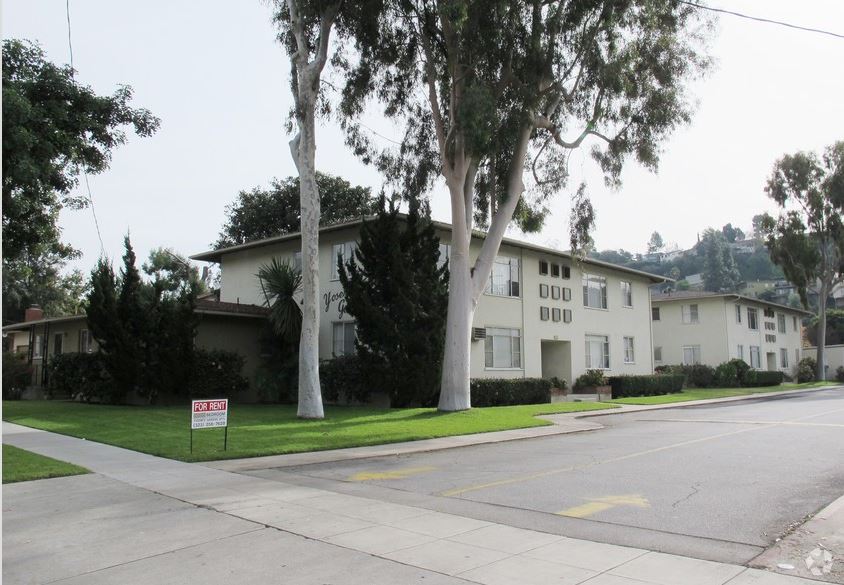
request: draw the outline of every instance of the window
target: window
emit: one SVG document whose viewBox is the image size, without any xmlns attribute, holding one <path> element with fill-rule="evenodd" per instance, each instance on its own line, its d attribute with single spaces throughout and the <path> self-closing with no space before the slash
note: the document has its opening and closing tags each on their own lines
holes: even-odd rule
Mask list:
<svg viewBox="0 0 844 585">
<path fill-rule="evenodd" d="M 607 309 L 607 292 L 606 277 L 588 274 L 584 274 L 582 278 L 583 288 L 583 294 L 584 306 L 594 308 Z"/>
<path fill-rule="evenodd" d="M 635 363 L 634 348 L 634 338 L 625 336 L 623 339 L 624 353 L 624 363 L 631 364 Z"/>
<path fill-rule="evenodd" d="M 43 354 L 44 344 L 42 335 L 39 334 L 34 336 L 33 358 L 41 358 Z"/>
<path fill-rule="evenodd" d="M 652 307 L 652 320 L 655 321 L 659 321 L 660 319 L 660 308 L 658 307 Z"/>
<path fill-rule="evenodd" d="M 519 297 L 519 262 L 518 258 L 498 256 L 494 261 L 490 278 L 487 288 L 487 294 L 498 296 L 513 297 Z"/>
<path fill-rule="evenodd" d="M 519 329 L 495 328 L 487 328 L 485 342 L 485 366 L 488 368 L 497 368 L 516 369 L 521 368 L 521 338 Z"/>
<path fill-rule="evenodd" d="M 696 365 L 701 363 L 701 354 L 699 345 L 690 345 L 688 346 L 683 346 L 683 365 Z"/>
<path fill-rule="evenodd" d="M 356 242 L 352 241 L 333 245 L 332 248 L 332 257 L 331 280 L 339 280 L 338 264 L 342 263 L 344 265 L 350 260 L 354 258 L 354 252 L 357 246 Z"/>
<path fill-rule="evenodd" d="M 439 244 L 439 255 L 437 263 L 438 268 L 442 268 L 444 266 L 449 264 L 450 256 L 450 244 Z"/>
<path fill-rule="evenodd" d="M 552 311 L 552 321 L 557 322 L 561 321 L 561 310 L 558 308 L 553 308 Z"/>
<path fill-rule="evenodd" d="M 292 264 L 294 269 L 300 272 L 302 271 L 302 256 L 301 251 L 296 251 L 298 252 L 294 252 L 293 257 Z"/>
<path fill-rule="evenodd" d="M 562 291 L 562 297 L 564 301 L 570 301 L 571 299 L 571 289 L 563 286 Z"/>
<path fill-rule="evenodd" d="M 694 324 L 699 323 L 698 304 L 691 304 L 689 305 L 682 305 L 682 322 L 685 324 Z"/>
<path fill-rule="evenodd" d="M 561 277 L 560 276 L 560 265 L 556 263 L 552 263 L 551 266 L 551 276 L 557 278 Z"/>
<path fill-rule="evenodd" d="M 549 273 L 549 264 L 548 262 L 544 260 L 540 260 L 539 263 L 539 274 L 542 275 L 548 275 Z"/>
<path fill-rule="evenodd" d="M 767 320 L 764 324 L 765 330 L 771 331 L 775 331 L 776 329 L 776 324 L 772 322 L 767 322 Z"/>
<path fill-rule="evenodd" d="M 356 337 L 355 328 L 355 322 L 333 322 L 333 356 L 335 357 L 354 354 L 355 350 L 355 341 Z"/>
<path fill-rule="evenodd" d="M 540 306 L 540 319 L 543 321 L 548 321 L 549 319 L 549 307 L 542 306 L 541 308 Z"/>
<path fill-rule="evenodd" d="M 657 362 L 662 362 L 662 347 L 654 347 L 654 361 Z"/>
<path fill-rule="evenodd" d="M 88 329 L 81 329 L 79 335 L 79 353 L 91 353 L 92 349 L 92 341 L 90 333 Z"/>
<path fill-rule="evenodd" d="M 552 284 L 551 289 L 551 297 L 556 300 L 560 299 L 560 287 Z"/>
<path fill-rule="evenodd" d="M 740 343 L 737 347 L 737 358 L 741 360 L 744 360 L 744 346 Z"/>
<path fill-rule="evenodd" d="M 785 348 L 781 348 L 780 351 L 781 368 L 787 368 L 789 367 L 788 358 L 788 350 Z"/>
<path fill-rule="evenodd" d="M 742 320 L 742 314 L 741 305 L 737 304 L 736 306 L 735 304 L 736 316 L 736 322 L 740 324 L 741 324 Z"/>
<path fill-rule="evenodd" d="M 759 369 L 761 366 L 760 346 L 750 346 L 750 364 L 751 368 Z"/>
<path fill-rule="evenodd" d="M 571 277 L 570 267 L 568 266 L 563 265 L 561 268 L 562 274 L 562 278 L 566 279 L 570 279 Z"/>
<path fill-rule="evenodd" d="M 773 309 L 769 308 L 765 308 L 764 311 L 764 316 L 767 318 L 774 318 L 775 314 Z"/>
<path fill-rule="evenodd" d="M 548 298 L 549 294 L 549 286 L 546 284 L 540 284 L 540 297 L 543 298 Z"/>
<path fill-rule="evenodd" d="M 751 330 L 758 330 L 758 313 L 757 309 L 747 307 L 747 314 L 748 328 Z"/>
<path fill-rule="evenodd" d="M 622 306 L 627 307 L 632 307 L 633 303 L 632 296 L 632 286 L 631 282 L 627 281 L 621 281 L 620 284 L 622 300 Z"/>
<path fill-rule="evenodd" d="M 63 351 L 63 345 L 64 333 L 57 333 L 54 337 L 54 355 L 61 355 Z"/>
<path fill-rule="evenodd" d="M 564 309 L 563 312 L 563 322 L 566 323 L 570 323 L 572 320 L 572 311 L 568 309 Z"/>
<path fill-rule="evenodd" d="M 801 352 L 799 348 L 797 349 L 795 349 L 795 363 L 797 363 L 799 364 L 801 356 Z"/>
<path fill-rule="evenodd" d="M 798 330 L 798 320 L 796 316 L 793 316 L 793 328 L 794 332 L 797 332 Z"/>
<path fill-rule="evenodd" d="M 778 332 L 782 334 L 786 334 L 786 319 L 784 314 L 779 314 L 777 315 L 778 321 Z"/>
<path fill-rule="evenodd" d="M 776 335 L 770 334 L 766 334 L 765 337 L 765 341 L 769 343 L 775 343 L 776 341 Z"/>
<path fill-rule="evenodd" d="M 607 336 L 595 335 L 586 335 L 586 365 L 587 369 L 609 369 L 610 365 L 609 346 L 609 339 Z"/>
</svg>

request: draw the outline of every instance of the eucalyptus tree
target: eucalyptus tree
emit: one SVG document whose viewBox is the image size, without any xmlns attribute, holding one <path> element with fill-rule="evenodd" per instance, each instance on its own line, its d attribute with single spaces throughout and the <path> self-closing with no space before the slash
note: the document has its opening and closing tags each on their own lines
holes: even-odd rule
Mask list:
<svg viewBox="0 0 844 585">
<path fill-rule="evenodd" d="M 303 303 L 299 358 L 299 379 L 298 416 L 302 418 L 324 419 L 319 373 L 319 248 L 318 235 L 320 220 L 320 198 L 316 178 L 315 160 L 316 144 L 316 116 L 320 95 L 321 77 L 329 56 L 331 34 L 341 6 L 341 0 L 275 0 L 275 19 L 280 28 L 280 39 L 286 47 L 291 63 L 291 87 L 294 105 L 292 110 L 298 132 L 290 142 L 291 153 L 299 175 L 299 191 L 301 211 L 302 273 Z"/>
<path fill-rule="evenodd" d="M 844 161 L 844 141 L 840 141 L 826 148 L 821 158 L 810 152 L 800 152 L 785 156 L 776 162 L 765 189 L 767 194 L 781 208 L 777 219 L 766 213 L 759 222 L 759 229 L 764 235 L 772 260 L 781 267 L 785 275 L 797 288 L 804 306 L 808 306 L 808 293 L 813 290 L 818 296 L 817 351 L 817 380 L 823 380 L 825 375 L 825 355 L 828 298 L 836 287 L 844 283 Z"/>
<path fill-rule="evenodd" d="M 384 0 L 364 3 L 354 33 L 356 53 L 337 60 L 346 70 L 340 110 L 348 142 L 363 158 L 376 164 L 400 190 L 413 194 L 428 191 L 439 176 L 443 179 L 451 200 L 452 231 L 448 313 L 439 409 L 449 411 L 470 408 L 469 381 L 470 332 L 474 311 L 487 283 L 505 231 L 513 223 L 528 232 L 540 229 L 547 214 L 547 200 L 567 186 L 569 152 L 589 146 L 609 185 L 619 186 L 623 162 L 632 157 L 651 170 L 657 167 L 660 144 L 675 127 L 690 120 L 691 108 L 685 88 L 686 81 L 706 69 L 705 42 L 710 26 L 695 7 L 673 0 L 482 0 L 478 1 Z M 374 102 L 382 104 L 384 114 L 400 128 L 400 146 L 382 150 L 359 120 Z M 570 229 L 573 248 L 585 242 L 595 216 L 583 185 L 573 195 L 573 216 Z M 479 255 L 470 259 L 470 242 L 475 225 L 486 228 Z"/>
</svg>

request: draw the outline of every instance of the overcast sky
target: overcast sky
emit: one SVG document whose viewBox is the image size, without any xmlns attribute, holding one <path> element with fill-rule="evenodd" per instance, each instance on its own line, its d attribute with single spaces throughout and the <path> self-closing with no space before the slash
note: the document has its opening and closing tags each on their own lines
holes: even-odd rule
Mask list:
<svg viewBox="0 0 844 585">
<path fill-rule="evenodd" d="M 202 2 L 149 0 L 140 4 L 97 0 L 70 0 L 74 63 L 80 80 L 101 93 L 112 93 L 118 84 L 130 84 L 135 90 L 134 105 L 146 107 L 162 119 L 161 128 L 152 138 L 136 138 L 115 151 L 110 170 L 89 178 L 106 254 L 119 258 L 123 236 L 129 230 L 140 259 L 153 247 L 168 246 L 188 255 L 203 251 L 214 241 L 224 220 L 224 208 L 241 189 L 267 184 L 271 178 L 295 174 L 283 125 L 290 106 L 287 57 L 275 40 L 268 1 Z M 585 151 L 571 156 L 573 186 L 585 177 L 597 212 L 595 239 L 599 248 L 643 251 L 651 232 L 657 229 L 665 240 L 689 248 L 703 228 L 730 223 L 748 229 L 753 214 L 774 209 L 762 190 L 774 161 L 788 151 L 820 149 L 844 136 L 844 40 L 723 15 L 711 50 L 718 63 L 707 79 L 691 88 L 699 103 L 692 125 L 679 130 L 665 145 L 658 175 L 628 164 L 620 191 L 606 190 Z M 52 62 L 69 63 L 65 0 L 4 0 L 2 19 L 3 37 L 38 40 Z M 844 34 L 844 2 L 837 0 L 711 0 L 710 5 Z M 317 168 L 378 189 L 382 179 L 347 152 L 337 129 L 327 124 L 317 135 Z M 75 265 L 88 271 L 101 251 L 90 210 L 62 212 L 63 238 L 85 254 Z M 568 193 L 559 193 L 544 232 L 524 237 L 537 243 L 567 247 Z M 450 213 L 444 188 L 432 193 L 434 217 L 448 222 Z M 374 122 L 382 133 L 389 135 L 390 127 Z"/>
</svg>

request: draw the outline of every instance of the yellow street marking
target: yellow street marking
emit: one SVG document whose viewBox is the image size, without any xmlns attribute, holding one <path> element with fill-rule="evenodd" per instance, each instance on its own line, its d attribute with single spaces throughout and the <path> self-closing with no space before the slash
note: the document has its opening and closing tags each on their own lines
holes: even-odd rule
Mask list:
<svg viewBox="0 0 844 585">
<path fill-rule="evenodd" d="M 348 479 L 351 481 L 363 481 L 382 480 L 403 479 L 410 476 L 432 471 L 435 467 L 428 466 L 424 467 L 409 468 L 380 472 L 360 472 L 353 475 Z"/>
<path fill-rule="evenodd" d="M 576 518 L 583 518 L 612 508 L 618 506 L 631 506 L 641 508 L 649 508 L 650 504 L 648 500 L 640 495 L 633 494 L 629 495 L 607 496 L 593 499 L 587 503 L 567 509 L 556 514 Z"/>
</svg>

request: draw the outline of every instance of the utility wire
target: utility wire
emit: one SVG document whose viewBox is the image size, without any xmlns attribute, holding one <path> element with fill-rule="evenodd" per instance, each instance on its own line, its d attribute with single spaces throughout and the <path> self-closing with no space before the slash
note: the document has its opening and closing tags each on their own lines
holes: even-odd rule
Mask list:
<svg viewBox="0 0 844 585">
<path fill-rule="evenodd" d="M 842 34 L 826 30 L 802 26 L 782 21 L 749 15 L 730 10 L 712 7 L 687 0 L 676 0 L 680 3 L 704 10 L 725 14 L 759 22 L 776 25 L 803 31 L 826 35 L 838 38 L 844 39 L 844 34 Z"/>
<path fill-rule="evenodd" d="M 100 246 L 100 256 L 105 257 L 105 250 L 103 241 L 96 212 L 93 198 L 88 178 L 88 174 L 83 166 L 82 170 L 87 193 L 88 202 L 89 202 Z M 74 68 L 74 64 L 72 40 L 72 34 L 70 8 L 70 0 L 66 0 L 66 15 L 68 35 L 68 43 L 70 59 L 71 75 L 75 75 Z"/>
</svg>

